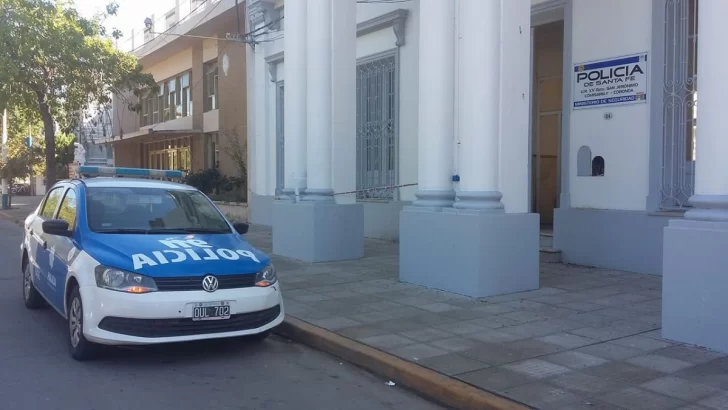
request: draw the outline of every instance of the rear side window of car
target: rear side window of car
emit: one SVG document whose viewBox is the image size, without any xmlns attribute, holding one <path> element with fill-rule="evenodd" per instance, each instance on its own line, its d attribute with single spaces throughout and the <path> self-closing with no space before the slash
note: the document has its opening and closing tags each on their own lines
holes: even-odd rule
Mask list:
<svg viewBox="0 0 728 410">
<path fill-rule="evenodd" d="M 63 192 L 63 187 L 59 187 L 52 190 L 48 195 L 44 203 L 43 208 L 41 211 L 40 216 L 45 219 L 53 219 L 55 210 L 56 210 L 61 199 Z"/>
<path fill-rule="evenodd" d="M 76 220 L 77 212 L 77 207 L 76 194 L 73 189 L 69 189 L 66 194 L 61 204 L 58 214 L 58 219 L 64 220 L 68 223 L 70 231 L 74 229 Z"/>
</svg>

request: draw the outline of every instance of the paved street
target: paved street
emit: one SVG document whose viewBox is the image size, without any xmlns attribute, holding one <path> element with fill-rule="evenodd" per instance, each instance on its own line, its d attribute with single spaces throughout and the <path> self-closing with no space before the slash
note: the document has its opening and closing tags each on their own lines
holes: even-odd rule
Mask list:
<svg viewBox="0 0 728 410">
<path fill-rule="evenodd" d="M 385 386 L 386 381 L 307 347 L 274 337 L 260 344 L 237 340 L 162 346 L 142 349 L 109 349 L 99 361 L 85 363 L 74 362 L 67 354 L 65 322 L 52 310 L 28 311 L 22 305 L 18 248 L 22 230 L 5 218 L 0 218 L 0 260 L 5 268 L 0 275 L 0 410 L 33 409 L 113 410 L 216 409 L 435 409 L 440 408 L 400 388 Z"/>
</svg>

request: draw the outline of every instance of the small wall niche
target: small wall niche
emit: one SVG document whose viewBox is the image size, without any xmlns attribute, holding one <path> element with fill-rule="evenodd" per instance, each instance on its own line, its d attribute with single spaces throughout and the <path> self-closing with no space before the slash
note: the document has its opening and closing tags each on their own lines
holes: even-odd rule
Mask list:
<svg viewBox="0 0 728 410">
<path fill-rule="evenodd" d="M 591 149 L 587 146 L 581 146 L 578 151 L 577 158 L 577 176 L 592 176 L 592 158 Z"/>
<path fill-rule="evenodd" d="M 605 162 L 603 157 L 601 156 L 596 156 L 592 161 L 591 172 L 591 176 L 604 176 L 605 174 Z"/>
<path fill-rule="evenodd" d="M 605 159 L 601 156 L 596 156 L 592 159 L 592 153 L 590 147 L 586 146 L 581 146 L 577 153 L 577 176 L 590 177 L 601 176 L 605 176 Z"/>
</svg>

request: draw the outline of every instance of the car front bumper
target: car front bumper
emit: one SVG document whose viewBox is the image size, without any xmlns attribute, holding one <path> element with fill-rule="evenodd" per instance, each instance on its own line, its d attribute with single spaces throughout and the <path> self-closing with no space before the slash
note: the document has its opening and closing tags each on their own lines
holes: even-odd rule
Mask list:
<svg viewBox="0 0 728 410">
<path fill-rule="evenodd" d="M 283 321 L 285 313 L 279 284 L 264 288 L 257 287 L 219 290 L 212 293 L 200 291 L 156 292 L 145 294 L 131 294 L 104 289 L 93 286 L 82 286 L 80 290 L 84 311 L 84 335 L 88 340 L 96 343 L 112 345 L 134 345 L 179 342 L 208 339 L 254 335 L 274 328 Z M 229 302 L 231 309 L 229 319 L 203 321 L 191 321 L 193 304 L 201 302 Z"/>
</svg>

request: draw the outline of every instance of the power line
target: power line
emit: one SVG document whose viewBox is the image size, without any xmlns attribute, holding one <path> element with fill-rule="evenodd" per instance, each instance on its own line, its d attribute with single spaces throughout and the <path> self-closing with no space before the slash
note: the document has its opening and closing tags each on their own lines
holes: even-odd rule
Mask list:
<svg viewBox="0 0 728 410">
<path fill-rule="evenodd" d="M 174 23 L 171 27 L 167 28 L 162 34 L 166 33 L 181 24 L 184 19 L 179 19 L 178 21 Z M 146 42 L 139 46 L 131 50 L 131 52 L 133 52 L 139 49 L 156 40 L 160 40 L 159 36 L 154 39 L 148 42 Z M 187 17 L 193 14 L 199 9 L 206 4 L 206 2 L 202 2 L 196 7 L 192 10 L 190 12 L 186 17 Z M 215 7 L 221 3 L 218 2 L 215 6 Z M 132 35 L 132 42 L 133 40 L 133 33 Z"/>
<path fill-rule="evenodd" d="M 235 41 L 225 43 L 222 48 L 218 51 L 218 55 L 222 55 L 227 48 L 232 43 L 247 43 L 253 46 L 256 42 L 253 38 L 254 34 L 270 27 L 285 18 L 282 16 L 256 29 L 250 31 L 244 34 L 238 33 Z M 190 90 L 194 92 L 207 75 L 204 71 L 202 75 L 194 84 L 191 85 Z M 128 104 L 132 103 L 122 95 L 119 94 L 115 96 Z M 151 126 L 150 131 L 156 131 L 158 127 L 164 123 L 164 121 Z M 206 16 L 202 18 L 198 24 L 191 28 L 189 31 L 193 30 L 201 22 L 214 10 L 214 6 Z M 283 37 L 283 35 L 270 40 L 263 40 L 258 42 L 275 41 Z M 205 111 L 193 113 L 191 116 L 203 115 Z M 140 101 L 144 99 L 140 97 Z M 141 115 L 140 113 L 136 113 L 137 115 Z M 221 3 L 217 3 L 216 6 L 220 4 Z M 247 39 L 241 41 L 240 39 Z M 219 93 L 219 89 L 216 91 Z M 118 110 L 117 112 L 117 118 L 118 116 Z"/>
<path fill-rule="evenodd" d="M 187 32 L 190 32 L 199 26 L 221 3 L 222 5 L 222 1 L 218 1 L 215 5 L 208 10 L 207 14 L 206 14 L 200 19 L 198 21 L 194 26 L 190 28 Z M 188 14 L 188 16 L 193 14 L 198 8 L 207 3 L 203 2 L 196 8 Z M 164 32 L 166 32 L 175 27 L 181 20 L 179 22 L 174 25 L 169 29 Z M 165 37 L 171 35 L 171 33 L 165 36 Z M 165 45 L 169 43 L 170 42 L 166 42 Z"/>
<path fill-rule="evenodd" d="M 238 36 L 244 38 L 251 37 L 255 33 L 260 31 L 273 25 L 279 21 L 280 21 L 285 17 L 281 17 L 274 20 L 267 24 L 249 32 Z M 200 82 L 204 80 L 207 73 L 203 73 L 203 75 L 189 88 L 192 90 L 196 89 Z M 222 48 L 222 49 L 218 51 L 218 55 L 223 54 L 227 47 L 230 43 L 225 43 Z M 157 126 L 161 126 L 162 122 L 154 125 L 150 130 L 155 131 Z M 202 113 L 193 113 L 192 116 L 204 114 L 204 110 Z M 219 88 L 217 91 L 219 92 Z"/>
</svg>

